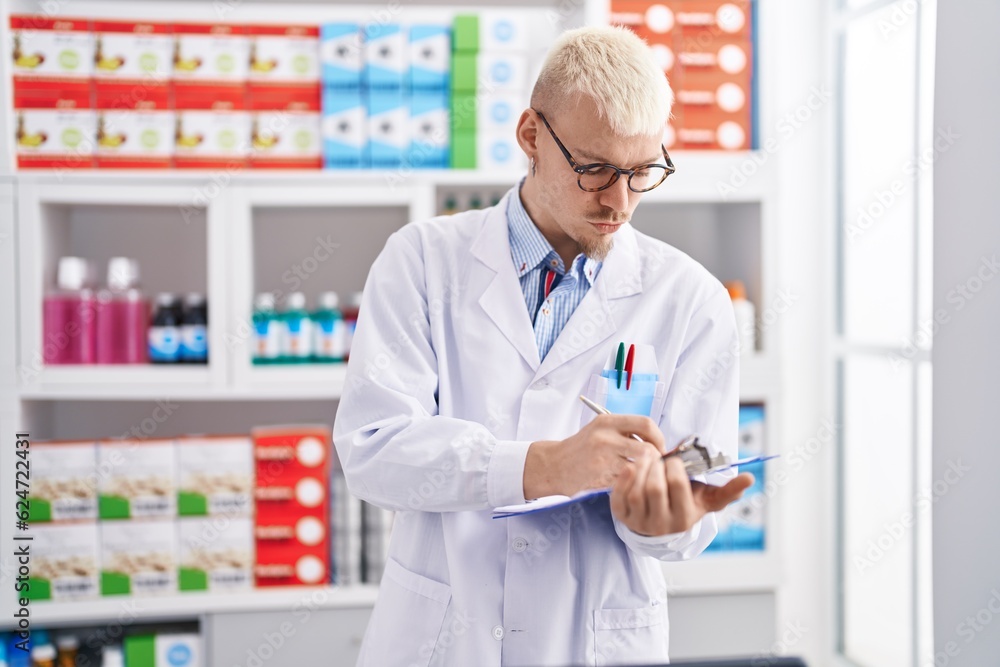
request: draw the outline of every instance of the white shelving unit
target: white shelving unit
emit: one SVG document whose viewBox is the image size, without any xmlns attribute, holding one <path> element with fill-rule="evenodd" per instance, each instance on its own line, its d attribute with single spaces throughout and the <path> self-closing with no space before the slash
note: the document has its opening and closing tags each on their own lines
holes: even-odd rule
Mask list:
<svg viewBox="0 0 1000 667">
<path fill-rule="evenodd" d="M 224 404 L 250 419 L 265 404 L 272 415 L 305 403 L 316 411 L 329 410 L 329 422 L 344 384 L 345 365 L 253 366 L 248 348 L 251 307 L 254 292 L 285 289 L 279 269 L 309 255 L 320 228 L 345 250 L 323 261 L 301 288 L 310 296 L 323 289 L 360 290 L 371 260 L 388 235 L 408 221 L 433 216 L 445 192 L 483 188 L 502 191 L 516 182 L 522 174 L 468 171 L 358 172 L 165 171 L 10 172 L 9 114 L 3 110 L 0 169 L 0 284 L 17 294 L 2 332 L 0 406 L 4 437 L 21 428 L 45 435 L 45 418 L 58 411 L 61 424 L 96 410 L 91 421 L 164 398 L 187 404 Z M 211 356 L 207 367 L 45 367 L 40 361 L 42 295 L 53 274 L 57 257 L 70 251 L 110 253 L 139 257 L 148 291 L 202 291 L 208 294 Z M 671 154 L 679 170 L 665 186 L 646 196 L 636 215 L 635 226 L 680 247 L 725 279 L 743 277 L 760 312 L 774 299 L 780 285 L 777 156 L 761 154 L 676 151 Z M 691 562 L 664 564 L 669 593 L 678 596 L 768 593 L 778 597 L 782 584 L 780 534 L 768 510 L 767 550 L 760 554 L 710 554 Z M 229 596 L 196 594 L 134 599 L 144 620 L 196 619 L 217 614 L 289 611 L 313 592 L 322 591 L 322 609 L 370 608 L 375 598 L 374 587 L 268 590 Z M 779 350 L 780 327 L 765 330 L 757 352 L 741 358 L 741 399 L 766 405 L 768 447 L 780 452 L 784 386 Z M 120 15 L 218 21 L 211 3 L 157 2 L 136 5 L 113 1 L 74 4 L 59 11 L 96 16 Z M 115 619 L 123 601 L 105 599 L 84 603 L 34 603 L 33 623 L 56 626 Z M 287 20 L 316 23 L 349 13 L 366 19 L 381 6 L 362 4 L 347 8 L 318 4 L 281 5 Z M 580 3 L 542 2 L 564 26 L 596 21 L 608 12 L 603 0 L 586 0 Z M 761 39 L 759 125 L 770 128 L 778 116 L 770 101 L 768 39 Z M 155 247 L 138 247 L 135 239 L 119 233 L 126 217 L 149 228 L 180 230 Z M 272 18 L 275 4 L 254 0 L 222 20 L 249 22 Z M 745 184 L 727 195 L 720 186 L 752 161 L 759 166 Z M 11 627 L 11 596 L 0 595 L 0 630 Z M 759 34 L 777 33 L 778 17 L 761 10 Z M 6 511 L 0 519 L 3 544 L 11 544 L 12 520 Z M 13 449 L 0 447 L 0 470 L 13 469 Z M 81 230 L 87 229 L 110 247 L 96 252 Z M 13 0 L 9 12 L 37 11 L 27 0 Z M 3 499 L 13 498 L 10 480 L 2 479 Z M 0 35 L 7 43 L 7 14 L 2 14 Z M 8 573 L 11 560 L 0 556 L 0 571 Z M 431 13 L 442 9 L 427 6 L 413 11 Z M 479 0 L 470 9 L 492 5 Z M 9 298 L 0 290 L 0 306 Z M 409 6 L 397 18 L 409 17 Z"/>
</svg>

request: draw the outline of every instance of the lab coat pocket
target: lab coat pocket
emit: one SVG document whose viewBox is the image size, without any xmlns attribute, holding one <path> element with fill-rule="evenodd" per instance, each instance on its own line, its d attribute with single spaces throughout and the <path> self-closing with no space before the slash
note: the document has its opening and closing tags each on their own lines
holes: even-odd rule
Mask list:
<svg viewBox="0 0 1000 667">
<path fill-rule="evenodd" d="M 389 558 L 385 565 L 378 599 L 364 641 L 364 659 L 359 664 L 375 666 L 392 665 L 404 665 L 408 667 L 427 667 L 433 655 L 451 599 L 451 591 L 448 585 L 417 574 L 405 568 L 394 559 Z"/>
<path fill-rule="evenodd" d="M 609 371 L 604 374 L 591 376 L 587 391 L 587 397 L 616 414 L 638 414 L 650 417 L 659 424 L 666 397 L 666 383 L 657 380 L 657 375 L 640 376 L 636 375 L 630 388 L 626 388 L 625 381 L 619 389 L 616 382 L 606 375 Z M 583 405 L 582 408 L 581 427 L 590 421 L 595 415 Z"/>
<path fill-rule="evenodd" d="M 668 635 L 669 630 L 665 604 L 657 604 L 646 608 L 626 609 L 602 609 L 594 611 L 594 652 L 591 663 L 599 666 L 612 665 L 662 664 L 668 661 L 669 640 Z"/>
</svg>

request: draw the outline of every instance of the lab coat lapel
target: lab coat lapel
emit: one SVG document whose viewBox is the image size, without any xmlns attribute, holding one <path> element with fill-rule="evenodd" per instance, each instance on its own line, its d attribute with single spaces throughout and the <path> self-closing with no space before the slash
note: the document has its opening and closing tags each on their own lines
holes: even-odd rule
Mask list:
<svg viewBox="0 0 1000 667">
<path fill-rule="evenodd" d="M 471 247 L 472 255 L 480 261 L 473 265 L 473 270 L 492 272 L 493 277 L 477 301 L 490 318 L 533 370 L 538 371 L 539 357 L 533 329 L 519 282 L 514 269 L 510 248 L 507 215 L 508 193 L 487 215 L 483 228 Z M 477 284 L 481 281 L 471 280 L 469 284 Z"/>
<path fill-rule="evenodd" d="M 615 300 L 642 292 L 641 265 L 634 229 L 627 223 L 616 233 L 614 247 L 605 260 L 597 279 L 566 324 L 538 369 L 535 378 L 539 379 L 609 338 L 618 329 L 614 318 Z"/>
</svg>

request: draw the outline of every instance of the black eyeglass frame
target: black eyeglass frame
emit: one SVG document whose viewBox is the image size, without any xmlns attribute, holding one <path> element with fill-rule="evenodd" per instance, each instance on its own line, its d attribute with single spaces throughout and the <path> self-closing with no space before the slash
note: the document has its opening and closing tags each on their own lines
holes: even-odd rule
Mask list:
<svg viewBox="0 0 1000 667">
<path fill-rule="evenodd" d="M 574 159 L 568 150 L 557 136 L 542 112 L 532 108 L 542 121 L 571 167 L 578 175 L 578 187 L 585 192 L 597 192 L 609 188 L 619 180 L 622 174 L 627 174 L 627 185 L 630 190 L 637 193 L 643 193 L 651 191 L 660 185 L 671 175 L 676 171 L 671 159 L 665 147 L 661 143 L 661 148 L 666 165 L 651 163 L 637 166 L 631 169 L 624 169 L 608 163 L 596 163 L 581 165 Z M 640 190 L 633 188 L 631 182 L 632 178 L 635 173 L 647 167 L 665 168 L 663 177 L 654 185 L 646 189 Z M 587 188 L 583 186 L 581 179 L 587 172 L 597 168 L 610 168 L 616 172 L 615 176 L 606 184 L 598 188 Z"/>
</svg>

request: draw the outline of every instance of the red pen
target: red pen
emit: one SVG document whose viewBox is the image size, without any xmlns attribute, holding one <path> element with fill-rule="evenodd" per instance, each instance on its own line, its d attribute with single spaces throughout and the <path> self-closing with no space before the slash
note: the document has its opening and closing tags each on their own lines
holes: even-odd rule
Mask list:
<svg viewBox="0 0 1000 667">
<path fill-rule="evenodd" d="M 630 344 L 625 364 L 626 378 L 626 390 L 629 390 L 632 378 L 635 348 L 634 344 Z"/>
</svg>

